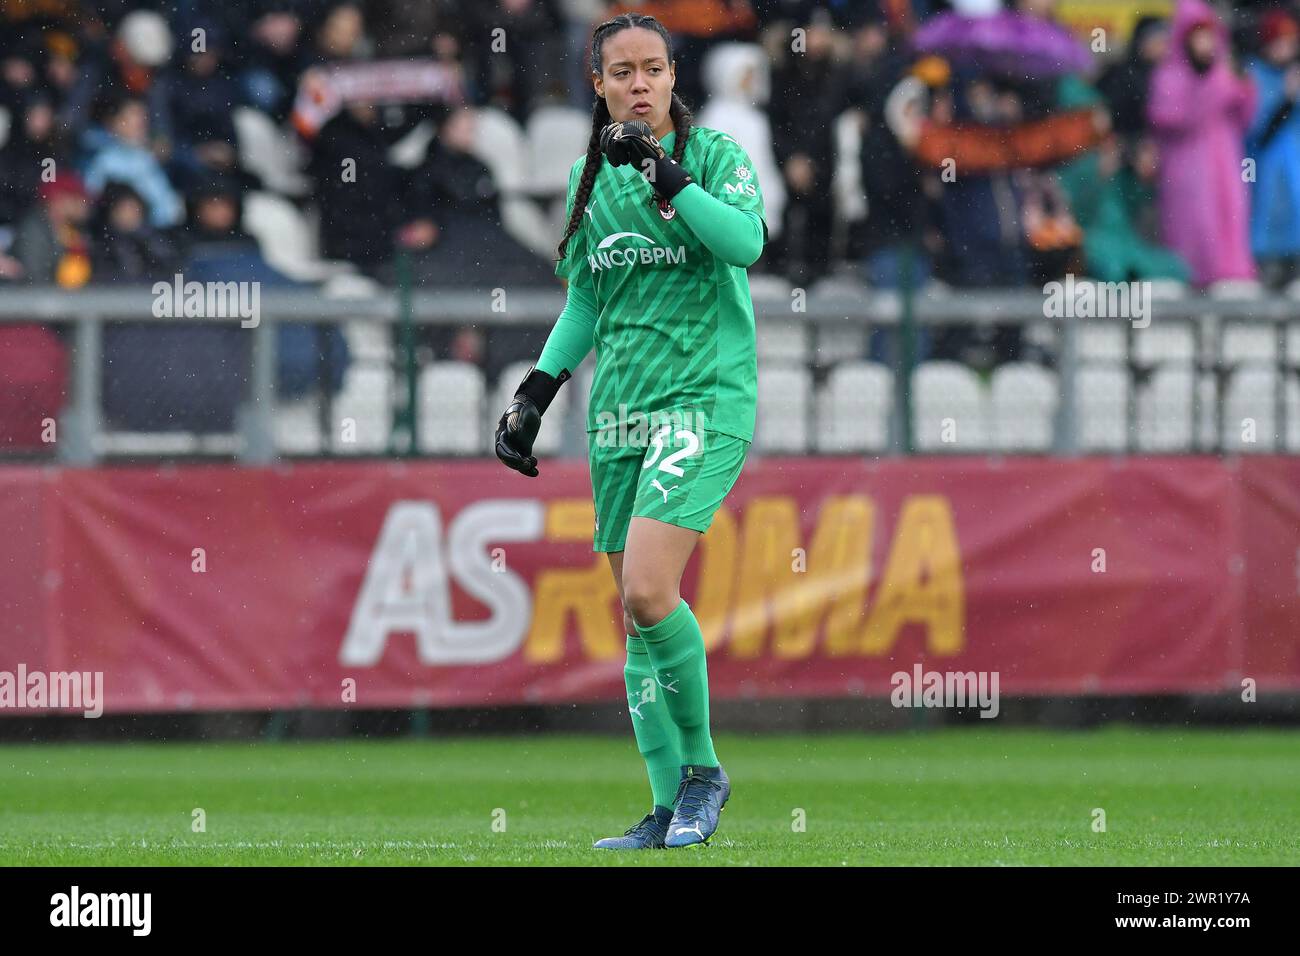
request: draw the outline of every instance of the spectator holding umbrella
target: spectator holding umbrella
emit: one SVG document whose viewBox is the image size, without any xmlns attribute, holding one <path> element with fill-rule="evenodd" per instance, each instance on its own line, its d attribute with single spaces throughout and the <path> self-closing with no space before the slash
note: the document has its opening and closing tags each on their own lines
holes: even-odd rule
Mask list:
<svg viewBox="0 0 1300 956">
<path fill-rule="evenodd" d="M 1250 62 L 1249 71 L 1259 93 L 1259 106 L 1247 138 L 1248 154 L 1257 161 L 1256 180 L 1252 188 L 1251 246 L 1267 284 L 1279 287 L 1296 278 L 1300 261 L 1300 111 L 1295 110 L 1300 91 L 1300 25 L 1283 9 L 1266 13 L 1260 22 L 1261 54 Z"/>
<path fill-rule="evenodd" d="M 1193 284 L 1204 288 L 1226 280 L 1255 280 L 1256 272 L 1249 245 L 1249 201 L 1243 175 L 1243 139 L 1255 110 L 1255 85 L 1233 68 L 1227 29 L 1203 0 L 1180 0 L 1173 21 L 1169 56 L 1154 71 L 1147 113 L 1160 151 L 1158 194 L 1163 241 L 1190 264 Z"/>
</svg>

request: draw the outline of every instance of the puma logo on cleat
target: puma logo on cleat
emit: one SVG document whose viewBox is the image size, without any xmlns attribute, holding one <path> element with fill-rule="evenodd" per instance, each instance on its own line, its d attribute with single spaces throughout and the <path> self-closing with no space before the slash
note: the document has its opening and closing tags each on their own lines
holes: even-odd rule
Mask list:
<svg viewBox="0 0 1300 956">
<path fill-rule="evenodd" d="M 657 479 L 653 479 L 651 483 L 653 487 L 660 491 L 663 496 L 664 502 L 665 504 L 668 499 L 668 495 L 672 490 L 676 490 L 680 485 L 673 486 L 667 489 L 664 488 Z"/>
<path fill-rule="evenodd" d="M 694 832 L 703 840 L 703 835 L 700 828 L 700 824 L 697 820 L 697 823 L 691 827 L 679 827 L 674 830 L 674 835 L 681 835 L 685 833 Z"/>
</svg>

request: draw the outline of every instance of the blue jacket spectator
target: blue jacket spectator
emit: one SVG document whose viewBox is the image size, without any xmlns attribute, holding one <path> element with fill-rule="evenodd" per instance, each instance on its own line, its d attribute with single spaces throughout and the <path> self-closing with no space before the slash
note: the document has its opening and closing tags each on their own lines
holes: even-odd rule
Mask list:
<svg viewBox="0 0 1300 956">
<path fill-rule="evenodd" d="M 119 96 L 106 101 L 99 112 L 103 125 L 89 129 L 83 134 L 82 145 L 91 155 L 84 168 L 84 178 L 88 191 L 97 196 L 109 181 L 116 180 L 130 185 L 147 203 L 151 224 L 161 229 L 180 224 L 185 206 L 155 156 L 148 148 L 148 114 L 143 102 L 133 96 Z"/>
<path fill-rule="evenodd" d="M 1300 46 L 1300 26 L 1284 11 L 1275 11 L 1264 18 L 1262 25 L 1264 44 L 1261 57 L 1251 61 L 1248 68 L 1255 82 L 1259 98 L 1256 114 L 1247 135 L 1247 153 L 1256 159 L 1256 180 L 1252 188 L 1251 244 L 1253 252 L 1266 273 L 1270 271 L 1267 261 L 1300 255 L 1300 113 L 1295 106 L 1300 93 L 1300 64 L 1296 61 Z"/>
</svg>

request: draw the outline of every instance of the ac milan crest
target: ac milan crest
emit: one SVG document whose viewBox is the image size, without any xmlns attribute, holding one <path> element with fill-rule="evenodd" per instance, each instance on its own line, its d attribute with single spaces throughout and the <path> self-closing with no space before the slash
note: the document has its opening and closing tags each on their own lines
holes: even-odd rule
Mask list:
<svg viewBox="0 0 1300 956">
<path fill-rule="evenodd" d="M 658 206 L 660 215 L 666 220 L 670 220 L 676 216 L 676 210 L 667 200 L 659 199 Z"/>
</svg>

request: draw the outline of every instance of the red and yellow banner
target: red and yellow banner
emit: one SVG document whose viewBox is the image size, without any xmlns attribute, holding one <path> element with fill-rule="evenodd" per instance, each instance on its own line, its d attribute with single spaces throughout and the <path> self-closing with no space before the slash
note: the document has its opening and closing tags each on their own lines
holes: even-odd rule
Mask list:
<svg viewBox="0 0 1300 956">
<path fill-rule="evenodd" d="M 624 650 L 621 612 L 605 555 L 591 553 L 592 508 L 584 465 L 545 463 L 539 480 L 525 479 L 492 462 L 294 464 L 268 470 L 215 466 L 73 470 L 15 467 L 0 471 L 0 671 L 103 672 L 105 712 L 244 708 L 457 706 L 620 699 Z M 718 698 L 886 695 L 898 670 L 997 671 L 1002 694 L 1229 692 L 1251 677 L 1261 692 L 1300 687 L 1300 459 L 1258 456 L 1232 460 L 1190 457 L 1062 460 L 1030 458 L 752 459 L 688 567 L 683 584 L 710 646 L 710 691 Z"/>
</svg>

